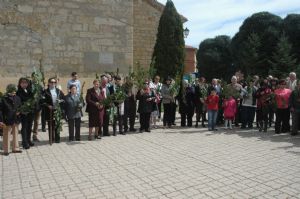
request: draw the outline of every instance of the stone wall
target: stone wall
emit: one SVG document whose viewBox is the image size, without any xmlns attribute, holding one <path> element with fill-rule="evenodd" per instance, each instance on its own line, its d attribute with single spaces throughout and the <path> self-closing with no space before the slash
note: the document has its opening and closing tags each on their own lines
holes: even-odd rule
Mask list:
<svg viewBox="0 0 300 199">
<path fill-rule="evenodd" d="M 120 72 L 127 73 L 129 67 L 133 62 L 133 0 L 21 0 L 0 0 L 0 75 L 5 77 L 10 76 L 14 77 L 19 76 L 29 75 L 32 71 L 33 66 L 37 66 L 41 63 L 45 71 L 47 76 L 57 74 L 61 76 L 69 76 L 70 72 L 75 71 L 79 72 L 81 76 L 94 76 L 96 72 L 100 73 L 106 71 L 115 71 L 119 68 Z"/>
<path fill-rule="evenodd" d="M 133 57 L 134 63 L 140 62 L 142 66 L 146 67 L 150 66 L 153 50 L 156 40 L 157 30 L 160 18 L 162 13 L 163 7 L 162 5 L 154 1 L 148 0 L 134 0 L 134 7 L 133 11 L 134 15 L 133 22 L 134 20 L 133 44 Z"/>
</svg>

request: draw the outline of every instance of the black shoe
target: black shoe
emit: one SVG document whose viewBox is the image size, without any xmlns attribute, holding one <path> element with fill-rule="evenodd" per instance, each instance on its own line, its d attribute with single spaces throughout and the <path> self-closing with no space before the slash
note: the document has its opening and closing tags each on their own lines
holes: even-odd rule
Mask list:
<svg viewBox="0 0 300 199">
<path fill-rule="evenodd" d="M 55 143 L 60 143 L 60 140 L 55 140 Z"/>
<path fill-rule="evenodd" d="M 152 130 L 149 129 L 145 130 L 145 132 L 152 132 L 150 131 Z"/>
<path fill-rule="evenodd" d="M 143 133 L 144 129 L 140 129 L 139 132 L 142 133 Z"/>
<path fill-rule="evenodd" d="M 117 136 L 116 133 L 113 133 L 113 136 Z"/>
<path fill-rule="evenodd" d="M 70 142 L 74 141 L 74 139 L 69 139 Z"/>
<path fill-rule="evenodd" d="M 176 126 L 176 123 L 172 123 L 173 126 Z"/>
<path fill-rule="evenodd" d="M 133 128 L 133 129 L 128 130 L 131 132 L 136 132 L 137 130 Z"/>
<path fill-rule="evenodd" d="M 74 140 L 79 141 L 82 139 L 78 138 Z"/>
<path fill-rule="evenodd" d="M 12 153 L 22 153 L 22 151 L 20 150 L 16 150 L 12 151 Z"/>
<path fill-rule="evenodd" d="M 202 127 L 205 128 L 207 126 L 204 124 L 202 124 Z"/>
<path fill-rule="evenodd" d="M 34 144 L 33 142 L 29 142 L 29 146 L 31 147 L 35 145 Z"/>
<path fill-rule="evenodd" d="M 126 135 L 126 134 L 125 130 L 124 132 L 120 132 L 121 135 Z"/>
<path fill-rule="evenodd" d="M 3 154 L 4 156 L 8 156 L 10 154 L 8 152 L 4 152 Z"/>
<path fill-rule="evenodd" d="M 46 129 L 44 128 L 43 127 L 42 132 L 46 132 Z"/>
<path fill-rule="evenodd" d="M 28 150 L 26 149 L 30 149 L 30 145 L 26 145 L 22 147 L 24 148 L 22 149 Z"/>
</svg>

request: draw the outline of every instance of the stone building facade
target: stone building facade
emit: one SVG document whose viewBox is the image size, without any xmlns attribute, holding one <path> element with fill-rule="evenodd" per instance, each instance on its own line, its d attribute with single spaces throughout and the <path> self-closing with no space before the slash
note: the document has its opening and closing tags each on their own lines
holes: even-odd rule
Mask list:
<svg viewBox="0 0 300 199">
<path fill-rule="evenodd" d="M 156 37 L 158 23 L 164 6 L 155 0 L 37 0 L 0 0 L 0 76 L 5 77 L 10 76 L 14 77 L 24 75 L 29 75 L 32 71 L 34 66 L 37 67 L 42 66 L 47 75 L 52 75 L 57 74 L 61 76 L 69 76 L 70 72 L 75 71 L 86 77 L 107 71 L 116 71 L 118 67 L 121 73 L 128 73 L 129 68 L 138 61 L 145 66 L 149 66 Z"/>
</svg>

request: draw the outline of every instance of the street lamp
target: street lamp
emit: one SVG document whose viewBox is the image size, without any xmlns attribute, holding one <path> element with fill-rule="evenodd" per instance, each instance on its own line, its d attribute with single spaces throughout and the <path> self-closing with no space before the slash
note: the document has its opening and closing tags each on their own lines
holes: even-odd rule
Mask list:
<svg viewBox="0 0 300 199">
<path fill-rule="evenodd" d="M 183 32 L 184 33 L 184 37 L 187 38 L 189 34 L 190 30 L 187 28 L 185 28 Z"/>
</svg>

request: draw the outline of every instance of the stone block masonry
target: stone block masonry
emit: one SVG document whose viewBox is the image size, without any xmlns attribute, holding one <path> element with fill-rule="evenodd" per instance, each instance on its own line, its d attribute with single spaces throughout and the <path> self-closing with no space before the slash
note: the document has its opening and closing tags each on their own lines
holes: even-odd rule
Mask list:
<svg viewBox="0 0 300 199">
<path fill-rule="evenodd" d="M 118 67 L 122 73 L 127 73 L 129 68 L 133 62 L 133 0 L 100 0 L 96 1 L 80 0 L 50 0 L 46 0 L 42 1 L 38 0 L 25 1 L 11 0 L 0 0 L 0 76 L 4 77 L 11 76 L 11 77 L 29 75 L 32 71 L 33 66 L 39 66 L 39 60 L 41 60 L 45 71 L 48 76 L 56 74 L 63 76 L 69 76 L 72 71 L 77 71 L 83 76 L 94 76 L 96 72 L 115 71 Z"/>
</svg>

